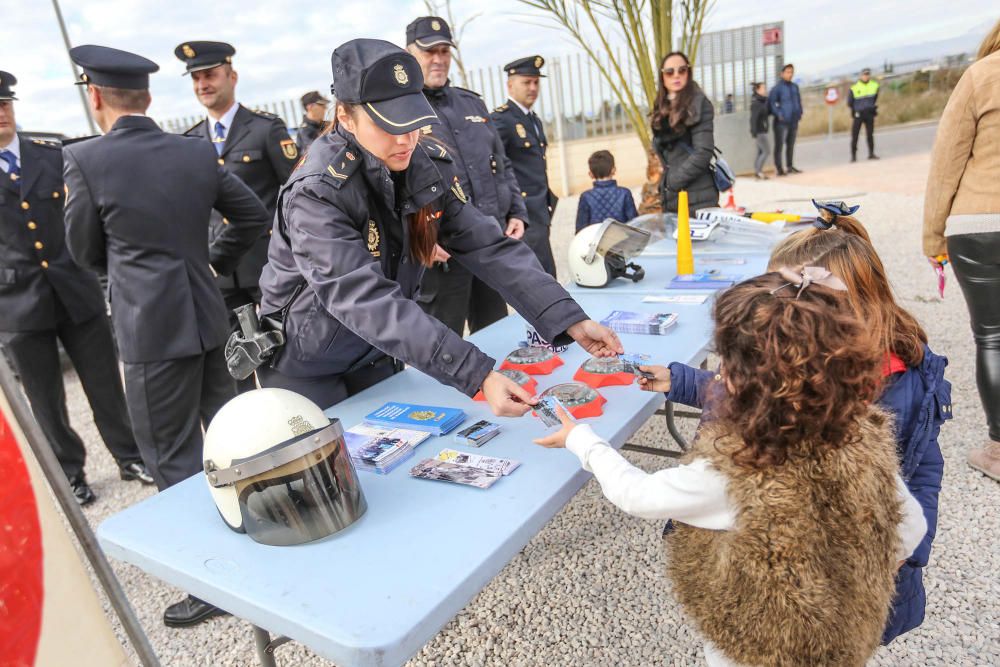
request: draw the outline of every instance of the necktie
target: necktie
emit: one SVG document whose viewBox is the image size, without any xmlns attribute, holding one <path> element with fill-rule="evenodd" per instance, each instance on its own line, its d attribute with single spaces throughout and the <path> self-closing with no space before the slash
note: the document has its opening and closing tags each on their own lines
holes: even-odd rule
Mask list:
<svg viewBox="0 0 1000 667">
<path fill-rule="evenodd" d="M 529 116 L 532 121 L 533 127 L 538 137 L 541 138 L 542 134 L 542 127 L 540 122 L 537 116 L 534 111 L 529 111 Z"/>
<path fill-rule="evenodd" d="M 0 159 L 7 163 L 9 178 L 19 187 L 20 170 L 17 157 L 10 150 L 0 150 Z"/>
<path fill-rule="evenodd" d="M 215 137 L 213 141 L 217 152 L 221 156 L 223 151 L 226 138 L 225 127 L 221 122 L 217 121 L 214 126 L 215 132 Z"/>
</svg>

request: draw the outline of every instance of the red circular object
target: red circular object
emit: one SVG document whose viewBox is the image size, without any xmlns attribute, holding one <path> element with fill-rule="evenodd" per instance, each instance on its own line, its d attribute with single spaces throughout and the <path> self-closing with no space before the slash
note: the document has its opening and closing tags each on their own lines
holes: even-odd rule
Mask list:
<svg viewBox="0 0 1000 667">
<path fill-rule="evenodd" d="M 0 603 L 0 627 L 4 628 L 0 636 L 0 662 L 13 665 L 34 665 L 41 631 L 44 595 L 43 576 L 43 554 L 41 530 L 31 479 L 13 432 L 8 423 L 6 414 L 0 413 L 0 492 Z"/>
<path fill-rule="evenodd" d="M 580 367 L 573 377 L 573 380 L 581 382 L 593 388 L 609 386 L 622 386 L 631 384 L 635 376 L 631 373 L 622 372 L 607 374 L 589 372 Z"/>
<path fill-rule="evenodd" d="M 557 368 L 563 365 L 564 362 L 556 354 L 549 359 L 543 362 L 524 364 L 518 364 L 505 360 L 499 368 L 504 369 L 519 370 L 530 375 L 546 375 L 550 374 Z"/>
</svg>

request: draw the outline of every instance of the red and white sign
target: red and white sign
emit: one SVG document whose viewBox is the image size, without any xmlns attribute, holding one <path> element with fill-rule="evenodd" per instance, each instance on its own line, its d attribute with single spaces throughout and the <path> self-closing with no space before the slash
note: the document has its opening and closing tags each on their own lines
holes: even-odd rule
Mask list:
<svg viewBox="0 0 1000 667">
<path fill-rule="evenodd" d="M 765 46 L 781 44 L 782 40 L 782 29 L 779 27 L 773 27 L 763 29 L 763 45 Z"/>
<path fill-rule="evenodd" d="M 834 87 L 831 87 L 826 90 L 826 92 L 824 100 L 826 104 L 830 105 L 834 105 L 838 102 L 840 98 L 838 89 Z"/>
</svg>

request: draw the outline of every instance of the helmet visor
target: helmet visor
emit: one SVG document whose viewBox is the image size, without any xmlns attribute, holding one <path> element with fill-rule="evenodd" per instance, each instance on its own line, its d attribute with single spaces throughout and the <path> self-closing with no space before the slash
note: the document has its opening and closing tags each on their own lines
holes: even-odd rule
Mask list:
<svg viewBox="0 0 1000 667">
<path fill-rule="evenodd" d="M 626 261 L 638 255 L 644 250 L 650 239 L 650 234 L 645 230 L 627 225 L 614 220 L 609 219 L 601 223 L 601 229 L 595 237 L 588 254 L 591 257 L 598 255 L 606 257 L 610 255 L 616 255 Z"/>
<path fill-rule="evenodd" d="M 327 537 L 349 526 L 365 512 L 367 505 L 356 474 L 345 447 L 342 428 L 336 423 L 319 431 L 280 445 L 267 453 L 277 462 L 287 458 L 280 450 L 295 447 L 302 451 L 302 442 L 306 437 L 311 441 L 308 451 L 293 459 L 244 479 L 238 480 L 234 484 L 245 531 L 255 541 L 265 544 L 279 546 L 299 544 Z"/>
</svg>

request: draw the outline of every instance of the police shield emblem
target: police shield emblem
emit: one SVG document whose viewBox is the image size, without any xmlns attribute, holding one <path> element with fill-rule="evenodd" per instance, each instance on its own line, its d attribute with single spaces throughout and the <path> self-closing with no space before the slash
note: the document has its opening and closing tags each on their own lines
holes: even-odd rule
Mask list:
<svg viewBox="0 0 1000 667">
<path fill-rule="evenodd" d="M 534 66 L 536 69 L 541 68 L 544 62 L 544 61 L 541 56 L 536 56 L 535 60 L 534 61 Z"/>
<path fill-rule="evenodd" d="M 519 137 L 523 139 L 527 136 L 526 130 L 523 124 L 517 123 L 515 127 L 516 132 Z"/>
<path fill-rule="evenodd" d="M 395 79 L 398 84 L 402 86 L 406 86 L 409 82 L 409 78 L 402 64 L 397 64 L 393 66 Z"/>
<path fill-rule="evenodd" d="M 442 30 L 441 29 L 441 25 L 439 21 L 435 20 L 434 19 L 431 23 L 431 28 L 436 31 Z"/>
<path fill-rule="evenodd" d="M 376 224 L 373 220 L 369 220 L 369 225 L 367 237 L 367 247 L 372 256 L 376 258 L 380 257 L 380 252 L 379 248 L 380 240 L 380 235 Z"/>
<path fill-rule="evenodd" d="M 290 139 L 285 140 L 281 140 L 280 143 L 283 154 L 287 159 L 292 160 L 298 158 L 298 149 L 294 141 Z"/>
<path fill-rule="evenodd" d="M 182 52 L 186 58 L 195 58 L 196 53 L 192 47 L 188 44 L 184 44 L 182 47 Z"/>
</svg>

